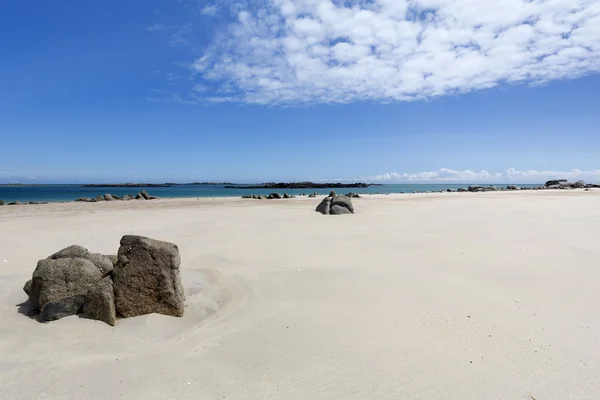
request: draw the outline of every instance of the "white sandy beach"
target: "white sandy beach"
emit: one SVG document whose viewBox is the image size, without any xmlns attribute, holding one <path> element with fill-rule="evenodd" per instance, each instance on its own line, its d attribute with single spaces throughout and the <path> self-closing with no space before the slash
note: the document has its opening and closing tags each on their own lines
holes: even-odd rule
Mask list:
<svg viewBox="0 0 600 400">
<path fill-rule="evenodd" d="M 95 204 L 77 203 L 0 207 L 0 399 L 413 399 L 531 400 L 600 399 L 600 191 L 538 192 L 371 196 L 354 200 L 356 215 L 326 217 L 313 211 L 320 199 L 260 200 L 223 199 L 191 199 Z M 187 298 L 184 318 L 151 315 L 119 321 L 116 327 L 74 316 L 43 324 L 18 312 L 27 297 L 21 287 L 31 276 L 38 260 L 74 243 L 96 252 L 115 255 L 123 234 L 142 235 L 176 243 L 180 247 L 182 276 Z"/>
</svg>

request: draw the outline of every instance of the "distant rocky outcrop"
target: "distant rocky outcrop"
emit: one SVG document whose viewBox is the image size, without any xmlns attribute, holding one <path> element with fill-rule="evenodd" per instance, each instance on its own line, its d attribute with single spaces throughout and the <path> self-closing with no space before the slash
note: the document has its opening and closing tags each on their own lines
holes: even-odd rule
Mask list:
<svg viewBox="0 0 600 400">
<path fill-rule="evenodd" d="M 575 182 L 571 182 L 564 180 L 551 180 L 546 182 L 543 187 L 535 189 L 560 189 L 564 190 L 567 189 L 571 189 L 600 188 L 600 185 L 596 184 L 587 184 L 581 180 Z"/>
<path fill-rule="evenodd" d="M 155 187 L 170 187 L 178 184 L 172 184 L 168 183 L 162 184 L 140 183 L 126 183 L 122 184 L 87 184 L 81 185 L 81 187 L 92 188 L 111 188 L 134 187 L 150 187 L 148 188 Z"/>
<path fill-rule="evenodd" d="M 56 320 L 71 315 L 76 315 L 102 321 L 110 325 L 116 325 L 117 316 L 127 317 L 151 313 L 158 313 L 175 316 L 182 316 L 184 309 L 184 295 L 179 273 L 180 258 L 177 245 L 139 236 L 124 236 L 121 240 L 121 245 L 118 256 L 91 253 L 82 246 L 74 245 L 61 250 L 45 259 L 39 261 L 32 277 L 23 288 L 27 295 L 33 310 L 37 312 L 39 321 L 43 322 Z"/>
<path fill-rule="evenodd" d="M 377 184 L 369 184 L 360 182 L 358 183 L 325 183 L 303 182 L 291 182 L 285 183 L 266 183 L 258 185 L 250 185 L 246 186 L 240 185 L 228 185 L 224 188 L 243 189 L 313 189 L 346 188 L 365 188 L 371 186 L 382 186 Z"/>
<path fill-rule="evenodd" d="M 107 193 L 102 196 L 102 195 L 97 196 L 96 198 L 82 197 L 75 199 L 75 202 L 88 202 L 92 203 L 96 202 L 113 201 L 128 201 L 133 199 L 144 200 L 153 200 L 159 198 L 154 196 L 149 195 L 147 191 L 143 190 L 134 197 L 133 195 L 127 194 L 122 197 L 113 194 Z"/>
<path fill-rule="evenodd" d="M 354 209 L 351 198 L 347 196 L 343 196 L 337 195 L 335 191 L 332 191 L 329 196 L 323 199 L 316 208 L 315 211 L 316 211 L 324 215 L 335 215 L 350 214 L 354 213 Z"/>
</svg>

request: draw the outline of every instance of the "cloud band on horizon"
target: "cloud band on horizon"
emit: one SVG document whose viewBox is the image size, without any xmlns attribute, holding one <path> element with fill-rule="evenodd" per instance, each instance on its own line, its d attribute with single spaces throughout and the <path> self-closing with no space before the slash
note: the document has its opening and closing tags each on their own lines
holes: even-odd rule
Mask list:
<svg viewBox="0 0 600 400">
<path fill-rule="evenodd" d="M 600 183 L 600 170 L 595 170 L 583 171 L 578 169 L 574 169 L 570 171 L 544 171 L 530 170 L 522 171 L 510 168 L 502 172 L 490 172 L 485 170 L 477 171 L 465 170 L 461 171 L 443 168 L 438 170 L 412 173 L 404 172 L 400 173 L 396 172 L 382 174 L 361 179 L 371 182 L 437 182 L 478 183 L 482 182 L 495 183 L 541 183 L 553 179 L 566 179 L 572 181 L 583 180 L 589 183 Z"/>
</svg>

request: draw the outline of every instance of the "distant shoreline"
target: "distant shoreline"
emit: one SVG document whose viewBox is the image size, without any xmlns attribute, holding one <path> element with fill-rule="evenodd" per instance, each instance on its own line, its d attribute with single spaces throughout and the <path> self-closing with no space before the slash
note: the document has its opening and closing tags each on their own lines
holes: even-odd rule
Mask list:
<svg viewBox="0 0 600 400">
<path fill-rule="evenodd" d="M 373 186 L 384 186 L 381 184 L 369 184 L 360 182 L 358 183 L 325 183 L 303 182 L 293 182 L 285 183 L 267 183 L 256 185 L 229 185 L 224 187 L 228 189 L 326 189 L 333 188 L 331 189 L 342 188 L 365 188 Z"/>
</svg>

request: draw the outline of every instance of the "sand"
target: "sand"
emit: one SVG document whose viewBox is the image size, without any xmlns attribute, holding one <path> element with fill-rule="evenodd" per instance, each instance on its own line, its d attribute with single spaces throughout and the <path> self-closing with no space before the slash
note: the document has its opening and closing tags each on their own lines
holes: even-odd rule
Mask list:
<svg viewBox="0 0 600 400">
<path fill-rule="evenodd" d="M 322 216 L 313 211 L 319 199 L 271 200 L 195 199 L 96 204 L 79 203 L 0 207 L 0 399 L 429 399 L 599 399 L 600 391 L 600 191 L 545 192 L 371 196 L 353 201 L 358 213 L 350 216 Z M 116 254 L 121 235 L 139 234 L 179 244 L 187 303 L 184 318 L 151 315 L 119 321 L 116 327 L 74 316 L 43 325 L 19 312 L 26 297 L 21 288 L 39 260 L 70 244 L 80 244 L 97 253 Z"/>
</svg>

